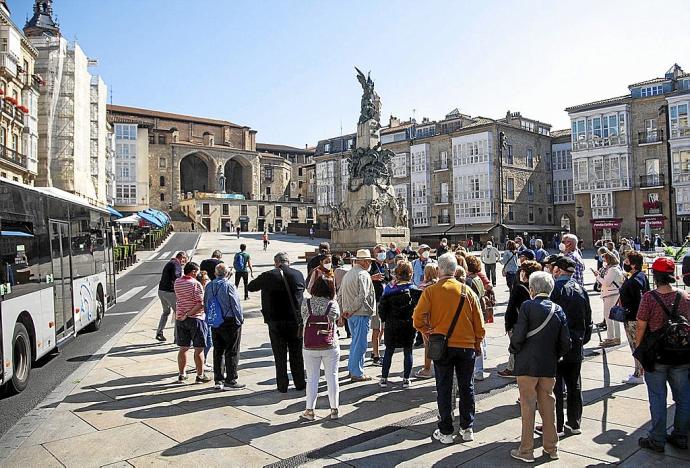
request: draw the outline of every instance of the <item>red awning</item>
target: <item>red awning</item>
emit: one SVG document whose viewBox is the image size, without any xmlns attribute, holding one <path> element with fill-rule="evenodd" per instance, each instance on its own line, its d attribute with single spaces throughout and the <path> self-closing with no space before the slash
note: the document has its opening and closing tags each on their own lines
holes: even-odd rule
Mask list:
<svg viewBox="0 0 690 468">
<path fill-rule="evenodd" d="M 639 227 L 644 229 L 646 222 L 649 222 L 650 228 L 655 229 L 659 229 L 664 227 L 664 222 L 667 218 L 664 216 L 659 216 L 655 217 L 650 217 L 642 218 L 638 217 Z"/>
</svg>

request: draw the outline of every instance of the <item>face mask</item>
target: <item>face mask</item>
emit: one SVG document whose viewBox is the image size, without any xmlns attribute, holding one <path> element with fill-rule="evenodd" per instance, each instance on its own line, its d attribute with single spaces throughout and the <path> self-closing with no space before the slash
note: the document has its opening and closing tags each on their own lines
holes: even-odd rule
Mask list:
<svg viewBox="0 0 690 468">
<path fill-rule="evenodd" d="M 384 261 L 386 258 L 386 253 L 384 252 L 380 252 L 379 254 L 378 252 L 377 259 L 380 261 Z"/>
<path fill-rule="evenodd" d="M 563 252 L 564 251 L 566 250 L 566 247 L 564 243 L 560 243 L 559 246 L 559 251 Z"/>
<path fill-rule="evenodd" d="M 631 272 L 632 270 L 632 266 L 630 264 L 624 263 L 623 266 L 624 271 L 627 272 Z"/>
<path fill-rule="evenodd" d="M 330 263 L 324 263 L 322 264 L 323 268 L 327 269 L 325 270 L 330 270 L 332 266 L 332 263 L 328 262 Z"/>
<path fill-rule="evenodd" d="M 608 267 L 608 263 L 604 261 L 602 264 L 603 268 L 607 268 Z"/>
<path fill-rule="evenodd" d="M 441 242 L 441 245 L 444 246 L 446 245 L 446 242 Z"/>
<path fill-rule="evenodd" d="M 429 251 L 425 251 L 422 253 L 422 257 L 425 259 L 428 259 L 430 255 L 430 252 Z"/>
</svg>

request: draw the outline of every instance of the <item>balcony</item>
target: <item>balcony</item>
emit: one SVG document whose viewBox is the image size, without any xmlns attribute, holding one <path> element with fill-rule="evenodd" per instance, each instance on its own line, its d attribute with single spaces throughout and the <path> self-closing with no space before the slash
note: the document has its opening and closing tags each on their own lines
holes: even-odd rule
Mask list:
<svg viewBox="0 0 690 468">
<path fill-rule="evenodd" d="M 592 207 L 592 219 L 598 219 L 613 218 L 615 211 L 613 207 Z"/>
<path fill-rule="evenodd" d="M 14 117 L 14 113 L 16 108 L 11 104 L 5 100 L 3 100 L 2 103 L 2 111 L 4 112 L 12 118 Z"/>
<path fill-rule="evenodd" d="M 14 56 L 7 52 L 0 52 L 0 71 L 4 72 L 12 77 L 17 77 L 17 60 Z"/>
<path fill-rule="evenodd" d="M 588 193 L 593 190 L 614 189 L 619 189 L 621 190 L 630 189 L 630 180 L 626 177 L 625 179 L 599 180 L 574 180 L 574 190 L 575 194 L 582 193 Z"/>
<path fill-rule="evenodd" d="M 665 178 L 664 174 L 650 174 L 646 175 L 640 175 L 640 187 L 642 188 L 663 187 L 665 184 Z"/>
<path fill-rule="evenodd" d="M 15 111 L 14 118 L 18 121 L 23 125 L 25 121 L 24 116 L 25 118 L 25 113 L 21 110 L 19 108 L 15 108 Z"/>
<path fill-rule="evenodd" d="M 590 139 L 586 140 L 580 140 L 573 143 L 573 151 L 577 151 L 600 148 L 604 147 L 620 145 L 627 145 L 627 140 L 626 135 L 615 136 L 607 137 L 594 137 Z"/>
<path fill-rule="evenodd" d="M 439 194 L 435 195 L 435 203 L 438 204 L 449 204 L 451 201 L 450 197 L 448 193 L 444 193 L 446 194 Z"/>
<path fill-rule="evenodd" d="M 638 132 L 638 145 L 651 144 L 663 142 L 664 134 L 663 129 L 656 129 L 643 131 Z"/>
<path fill-rule="evenodd" d="M 648 202 L 643 202 L 644 215 L 661 215 L 663 211 L 662 206 L 662 201 L 656 201 L 652 202 L 646 201 Z"/>
<path fill-rule="evenodd" d="M 449 170 L 449 165 L 447 160 L 442 160 L 440 161 L 435 161 L 433 165 L 433 170 L 436 171 L 442 171 Z"/>
<path fill-rule="evenodd" d="M 0 159 L 5 160 L 26 168 L 26 157 L 18 152 L 9 148 L 0 145 Z"/>
<path fill-rule="evenodd" d="M 446 224 L 450 224 L 450 215 L 439 215 L 438 218 L 438 223 L 439 225 Z"/>
</svg>

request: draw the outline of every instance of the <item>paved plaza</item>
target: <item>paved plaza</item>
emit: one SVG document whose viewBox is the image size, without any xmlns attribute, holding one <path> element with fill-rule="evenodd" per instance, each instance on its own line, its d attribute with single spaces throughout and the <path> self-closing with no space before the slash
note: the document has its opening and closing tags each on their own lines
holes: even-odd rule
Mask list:
<svg viewBox="0 0 690 468">
<path fill-rule="evenodd" d="M 37 408 L 43 420 L 33 432 L 25 430 L 23 444 L 2 465 L 6 467 L 115 466 L 300 466 L 514 466 L 522 464 L 509 457 L 509 449 L 515 448 L 520 435 L 520 416 L 516 381 L 496 376 L 496 368 L 502 369 L 508 357 L 503 315 L 508 294 L 504 283 L 498 283 L 496 323 L 487 325 L 489 379 L 476 383 L 477 407 L 474 441 L 445 446 L 431 439 L 436 422 L 434 380 L 413 380 L 410 389 L 402 390 L 402 353 L 395 355 L 388 390 L 381 390 L 375 382 L 351 384 L 346 377 L 349 340 L 341 339 L 341 418 L 336 421 L 327 420 L 328 404 L 323 381 L 314 422 L 299 422 L 298 417 L 304 409 L 304 393 L 292 389 L 286 394 L 277 393 L 268 332 L 261 317 L 259 293 L 254 293 L 243 303 L 246 321 L 243 327 L 239 379 L 248 388 L 237 391 L 216 392 L 211 384 L 177 384 L 176 346 L 153 339 L 161 310 L 157 301 L 117 336 L 112 349 L 84 363 L 80 374 L 60 388 Z M 582 368 L 584 405 L 583 435 L 561 438 L 559 466 L 590 466 L 620 463 L 624 466 L 677 465 L 690 463 L 690 454 L 667 446 L 664 457 L 638 449 L 637 439 L 645 434 L 649 418 L 646 387 L 620 383 L 632 370 L 632 359 L 627 343 L 605 351 L 595 347 L 599 341 L 595 333 Z M 305 260 L 295 261 L 319 242 L 292 236 L 273 236 L 268 252 L 262 252 L 259 233 L 243 235 L 241 241 L 247 244 L 257 273 L 272 268 L 274 252 L 287 250 L 297 268 L 306 272 Z M 240 242 L 234 236 L 218 233 L 203 234 L 193 259 L 199 263 L 218 247 L 229 263 Z M 591 294 L 595 321 L 601 321 L 602 305 L 598 295 Z M 414 349 L 415 369 L 423 362 L 423 349 Z M 377 379 L 381 370 L 367 362 L 367 373 Z M 586 283 L 594 281 L 589 271 Z M 546 463 L 543 456 L 536 463 Z"/>
</svg>

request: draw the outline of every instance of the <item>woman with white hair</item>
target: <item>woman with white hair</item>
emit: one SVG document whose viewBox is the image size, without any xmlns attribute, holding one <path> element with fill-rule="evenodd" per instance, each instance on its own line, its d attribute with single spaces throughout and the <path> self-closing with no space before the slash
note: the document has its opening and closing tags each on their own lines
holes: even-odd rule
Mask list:
<svg viewBox="0 0 690 468">
<path fill-rule="evenodd" d="M 451 444 L 454 440 L 452 393 L 453 383 L 457 374 L 459 392 L 460 426 L 459 436 L 465 441 L 473 440 L 473 425 L 475 413 L 473 375 L 475 358 L 485 334 L 483 318 L 477 298 L 466 285 L 453 278 L 457 268 L 457 261 L 453 253 L 447 253 L 438 258 L 440 278 L 438 282 L 424 290 L 414 311 L 413 317 L 414 327 L 427 338 L 433 334 L 441 334 L 447 337 L 447 350 L 442 358 L 434 360 L 437 395 L 437 403 L 440 417 L 438 427 L 433 434 L 434 438 L 444 444 Z"/>
<path fill-rule="evenodd" d="M 524 302 L 520 308 L 517 322 L 514 327 L 509 350 L 515 355 L 514 375 L 516 375 L 519 390 L 522 422 L 522 436 L 519 448 L 511 450 L 510 455 L 514 458 L 527 462 L 534 462 L 534 433 L 535 413 L 538 408 L 542 421 L 543 452 L 553 459 L 558 459 L 558 436 L 556 426 L 554 387 L 558 360 L 570 350 L 570 339 L 566 317 L 561 307 L 551 301 L 549 297 L 554 288 L 554 278 L 547 272 L 536 272 L 529 276 L 529 289 L 532 299 Z"/>
</svg>

